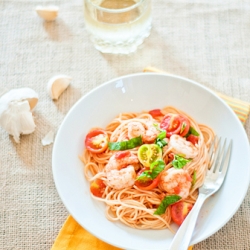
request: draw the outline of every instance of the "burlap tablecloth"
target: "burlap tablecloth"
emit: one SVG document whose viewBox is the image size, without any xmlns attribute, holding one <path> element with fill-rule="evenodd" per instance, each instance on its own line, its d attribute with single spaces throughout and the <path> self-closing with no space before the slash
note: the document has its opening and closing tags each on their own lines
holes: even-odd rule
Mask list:
<svg viewBox="0 0 250 250">
<path fill-rule="evenodd" d="M 250 1 L 244 0 L 153 0 L 153 28 L 150 36 L 136 53 L 128 56 L 102 54 L 95 50 L 87 35 L 84 24 L 81 0 L 44 1 L 12 0 L 0 0 L 0 88 L 32 87 L 39 95 L 39 102 L 34 114 L 37 127 L 33 134 L 21 137 L 21 143 L 17 144 L 4 130 L 0 129 L 0 249 L 18 249 L 23 250 L 50 249 L 68 214 L 58 195 L 53 181 L 51 165 L 51 154 L 53 145 L 42 147 L 41 140 L 50 129 L 56 132 L 65 115 L 76 101 L 93 88 L 114 77 L 132 73 L 141 72 L 144 67 L 151 65 L 175 74 L 189 78 L 222 93 L 250 102 Z M 211 237 L 195 246 L 194 250 L 228 250 L 232 249 L 243 250 L 250 249 L 250 195 L 249 191 L 242 205 L 230 221 L 220 230 Z M 65 74 L 72 77 L 72 84 L 63 94 L 58 101 L 53 102 L 48 95 L 46 88 L 48 79 L 57 74 Z M 60 6 L 59 16 L 55 22 L 45 23 L 35 12 L 35 7 L 41 4 L 54 4 Z M 250 124 L 249 118 L 245 126 L 249 138 L 250 135 Z"/>
</svg>

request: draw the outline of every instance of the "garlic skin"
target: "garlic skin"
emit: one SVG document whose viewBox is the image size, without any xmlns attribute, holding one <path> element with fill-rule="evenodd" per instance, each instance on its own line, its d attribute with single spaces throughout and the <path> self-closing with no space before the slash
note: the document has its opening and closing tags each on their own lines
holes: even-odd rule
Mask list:
<svg viewBox="0 0 250 250">
<path fill-rule="evenodd" d="M 52 144 L 54 141 L 54 132 L 53 131 L 49 131 L 42 140 L 43 141 L 41 141 L 43 146 L 46 146 Z"/>
<path fill-rule="evenodd" d="M 54 21 L 58 15 L 59 8 L 56 6 L 37 6 L 36 9 L 37 14 L 46 21 Z"/>
<path fill-rule="evenodd" d="M 30 111 L 30 107 L 29 103 L 26 99 L 25 101 L 12 101 L 9 105 L 8 109 L 4 111 L 1 115 L 0 120 L 0 124 L 2 128 L 6 130 L 9 134 L 13 136 L 15 141 L 18 143 L 20 142 L 20 134 L 29 134 L 33 132 L 34 132 L 36 126 L 34 122 L 32 114 Z"/>
<path fill-rule="evenodd" d="M 29 88 L 25 87 L 27 88 L 21 88 L 13 89 L 9 91 L 4 93 L 0 98 L 0 117 L 1 115 L 1 110 L 6 110 L 10 102 L 15 101 L 22 101 L 26 100 L 28 101 L 30 106 L 30 110 L 33 111 L 38 102 L 38 95 L 33 89 Z"/>
<path fill-rule="evenodd" d="M 58 99 L 62 93 L 66 90 L 70 83 L 72 79 L 72 78 L 66 75 L 58 75 L 53 77 L 52 77 L 49 81 L 47 85 L 47 89 L 50 96 L 52 100 L 58 100 Z"/>
<path fill-rule="evenodd" d="M 18 143 L 20 142 L 20 134 L 29 134 L 34 132 L 36 126 L 33 119 L 32 111 L 37 104 L 38 100 L 38 94 L 33 90 L 29 88 L 20 88 L 18 89 L 13 89 L 8 92 L 4 94 L 0 97 L 0 126 L 4 129 L 11 135 L 13 136 L 15 141 Z"/>
</svg>

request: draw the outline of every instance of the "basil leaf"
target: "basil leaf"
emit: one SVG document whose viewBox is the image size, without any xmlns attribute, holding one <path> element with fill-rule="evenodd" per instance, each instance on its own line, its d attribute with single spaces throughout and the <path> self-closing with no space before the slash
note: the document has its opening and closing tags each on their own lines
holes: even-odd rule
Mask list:
<svg viewBox="0 0 250 250">
<path fill-rule="evenodd" d="M 136 137 L 131 139 L 127 141 L 115 142 L 109 142 L 108 145 L 109 149 L 112 150 L 123 150 L 132 149 L 138 146 L 142 145 L 143 141 L 142 143 L 142 137 L 140 136 L 138 137 Z"/>
<path fill-rule="evenodd" d="M 155 141 L 155 145 L 156 143 L 159 147 L 163 148 L 166 144 L 167 146 L 167 142 L 164 140 L 166 137 L 166 130 L 162 130 L 158 129 L 160 132 L 157 137 Z"/>
<path fill-rule="evenodd" d="M 165 196 L 165 197 L 161 202 L 159 206 L 154 213 L 156 215 L 160 215 L 165 213 L 167 207 L 172 204 L 180 200 L 181 198 L 180 196 L 176 195 L 167 195 L 169 196 Z"/>
<path fill-rule="evenodd" d="M 165 166 L 165 164 L 163 160 L 158 160 L 154 162 L 150 165 L 151 175 L 152 179 L 155 179 L 158 175 L 158 174 L 164 170 Z"/>
<path fill-rule="evenodd" d="M 186 159 L 178 155 L 174 155 L 174 160 L 172 162 L 173 167 L 177 169 L 180 169 L 184 167 L 187 163 L 191 161 L 191 160 Z"/>
<path fill-rule="evenodd" d="M 194 136 L 199 136 L 199 134 L 194 128 L 190 126 L 189 130 L 186 136 L 185 134 L 185 137 L 187 137 L 191 134 L 196 135 Z"/>
<path fill-rule="evenodd" d="M 109 149 L 112 150 L 125 150 L 127 149 L 127 145 L 126 141 L 122 141 L 120 142 L 109 142 L 108 145 Z"/>
<path fill-rule="evenodd" d="M 183 132 L 186 127 L 186 124 L 187 123 L 183 122 L 181 127 L 180 134 Z"/>
<path fill-rule="evenodd" d="M 157 138 L 155 142 L 155 144 L 156 144 L 161 148 L 163 148 L 166 144 L 167 146 L 167 142 L 163 139 L 161 139 Z"/>
<path fill-rule="evenodd" d="M 162 139 L 166 138 L 166 130 L 163 130 L 158 134 L 157 139 L 163 140 Z"/>
<path fill-rule="evenodd" d="M 146 170 L 140 174 L 141 175 L 137 177 L 137 180 L 144 181 L 146 181 L 150 179 L 152 180 L 156 178 L 159 174 L 159 173 L 163 171 L 165 167 L 165 164 L 163 160 L 158 160 L 150 164 L 150 170 Z"/>
<path fill-rule="evenodd" d="M 196 183 L 197 177 L 197 172 L 195 171 L 193 172 L 192 181 L 192 186 Z"/>
<path fill-rule="evenodd" d="M 192 127 L 191 126 L 189 130 L 190 132 L 190 133 L 196 136 L 199 136 L 199 133 Z"/>
<path fill-rule="evenodd" d="M 140 176 L 139 176 L 135 179 L 138 180 L 142 182 L 145 182 L 149 180 L 152 180 L 151 175 L 149 171 L 145 171 L 141 173 Z"/>
</svg>

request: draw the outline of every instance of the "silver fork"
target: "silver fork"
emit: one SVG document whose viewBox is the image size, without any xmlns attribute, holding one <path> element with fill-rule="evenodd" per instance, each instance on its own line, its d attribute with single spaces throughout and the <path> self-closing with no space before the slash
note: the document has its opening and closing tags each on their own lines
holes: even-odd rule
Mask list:
<svg viewBox="0 0 250 250">
<path fill-rule="evenodd" d="M 182 224 L 178 230 L 170 246 L 169 250 L 187 250 L 191 240 L 193 232 L 199 212 L 205 200 L 213 194 L 218 191 L 222 184 L 226 175 L 228 167 L 230 160 L 232 144 L 232 139 L 227 147 L 226 138 L 221 148 L 221 137 L 217 143 L 217 139 L 215 139 L 210 148 L 209 152 L 212 163 L 211 167 L 207 172 L 204 183 L 199 189 L 199 195 L 197 200 L 194 206 L 191 211 Z"/>
</svg>

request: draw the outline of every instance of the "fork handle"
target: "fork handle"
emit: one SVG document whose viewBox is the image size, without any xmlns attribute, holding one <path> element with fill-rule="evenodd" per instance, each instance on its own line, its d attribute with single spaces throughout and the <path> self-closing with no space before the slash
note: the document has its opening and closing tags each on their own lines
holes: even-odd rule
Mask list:
<svg viewBox="0 0 250 250">
<path fill-rule="evenodd" d="M 198 197 L 194 206 L 178 230 L 172 241 L 169 250 L 187 250 L 189 246 L 193 233 L 200 210 L 203 204 L 207 197 L 205 195 L 201 194 Z"/>
</svg>

